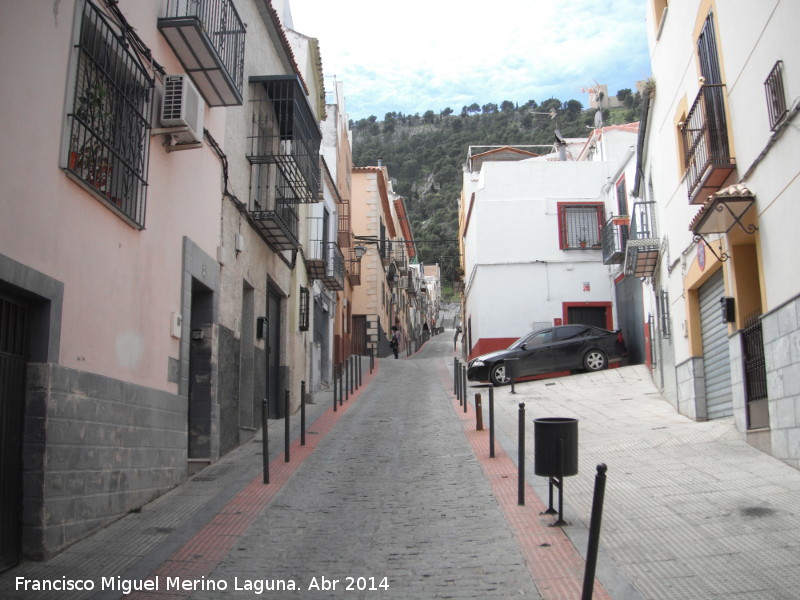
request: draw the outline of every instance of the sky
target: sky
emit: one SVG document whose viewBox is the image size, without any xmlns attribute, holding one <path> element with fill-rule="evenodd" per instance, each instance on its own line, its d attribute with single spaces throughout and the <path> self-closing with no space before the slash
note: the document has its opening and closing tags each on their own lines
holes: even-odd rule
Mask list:
<svg viewBox="0 0 800 600">
<path fill-rule="evenodd" d="M 430 109 L 437 113 L 448 107 L 458 114 L 465 105 L 510 102 L 521 104 L 533 99 L 539 103 L 554 96 L 563 102 L 574 98 L 588 108 L 588 94 L 582 89 L 605 83 L 611 96 L 625 87 L 635 91 L 636 81 L 650 77 L 645 21 L 646 1 L 638 0 L 289 0 L 295 31 L 318 39 L 326 87 L 333 78 L 343 83 L 347 114 L 356 121 L 373 115 L 382 121 L 386 113 L 421 114 Z"/>
</svg>

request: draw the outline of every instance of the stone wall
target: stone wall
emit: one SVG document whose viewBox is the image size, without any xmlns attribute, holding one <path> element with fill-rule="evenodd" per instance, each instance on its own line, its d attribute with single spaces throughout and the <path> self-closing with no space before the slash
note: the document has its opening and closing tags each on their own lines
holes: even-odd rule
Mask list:
<svg viewBox="0 0 800 600">
<path fill-rule="evenodd" d="M 769 404 L 769 414 L 772 455 L 796 468 L 800 468 L 800 295 L 762 317 Z"/>
<path fill-rule="evenodd" d="M 51 364 L 28 364 L 23 455 L 22 543 L 23 557 L 39 560 L 45 559 L 112 521 L 143 505 L 185 480 L 187 473 L 187 397 Z"/>
</svg>

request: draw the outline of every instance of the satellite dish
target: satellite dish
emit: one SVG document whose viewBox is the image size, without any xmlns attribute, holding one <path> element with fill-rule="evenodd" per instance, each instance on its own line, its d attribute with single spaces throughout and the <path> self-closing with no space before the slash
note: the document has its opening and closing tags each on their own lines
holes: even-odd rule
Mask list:
<svg viewBox="0 0 800 600">
<path fill-rule="evenodd" d="M 594 124 L 595 128 L 602 128 L 603 126 L 603 115 L 601 110 L 597 110 L 594 117 Z"/>
</svg>

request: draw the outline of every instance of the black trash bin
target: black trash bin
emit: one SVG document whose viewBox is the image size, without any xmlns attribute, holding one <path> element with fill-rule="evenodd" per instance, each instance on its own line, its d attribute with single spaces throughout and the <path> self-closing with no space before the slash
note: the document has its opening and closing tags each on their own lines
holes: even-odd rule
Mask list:
<svg viewBox="0 0 800 600">
<path fill-rule="evenodd" d="M 578 420 L 573 418 L 548 417 L 534 419 L 534 445 L 535 475 L 550 477 L 572 476 L 578 474 Z M 559 446 L 563 467 L 559 463 Z"/>
</svg>

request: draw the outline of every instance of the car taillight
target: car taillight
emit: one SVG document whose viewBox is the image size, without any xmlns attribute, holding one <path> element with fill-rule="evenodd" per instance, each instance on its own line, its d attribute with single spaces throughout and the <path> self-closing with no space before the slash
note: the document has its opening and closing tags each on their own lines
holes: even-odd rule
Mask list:
<svg viewBox="0 0 800 600">
<path fill-rule="evenodd" d="M 622 344 L 624 343 L 624 339 L 623 335 L 621 331 L 617 331 L 617 339 L 618 343 Z"/>
</svg>

